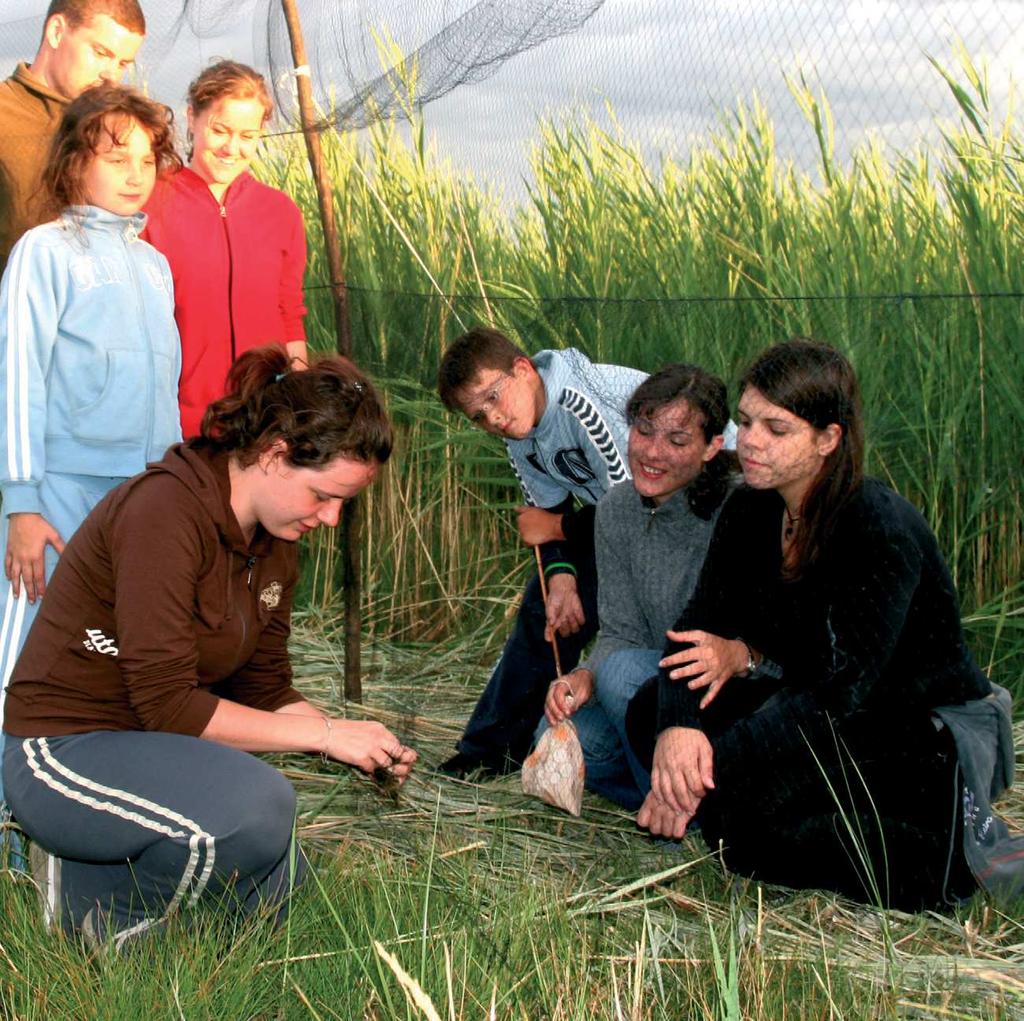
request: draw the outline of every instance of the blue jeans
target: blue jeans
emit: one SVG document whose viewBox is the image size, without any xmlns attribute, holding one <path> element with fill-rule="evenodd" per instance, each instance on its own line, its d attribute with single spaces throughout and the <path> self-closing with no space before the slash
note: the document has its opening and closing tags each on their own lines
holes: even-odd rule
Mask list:
<svg viewBox="0 0 1024 1021">
<path fill-rule="evenodd" d="M 539 580 L 535 575 L 527 586 L 512 633 L 457 745 L 459 751 L 500 772 L 519 768 L 528 753 L 538 720 L 542 717 L 547 688 L 557 674 L 551 644 L 544 640 L 546 616 Z M 575 551 L 574 559 L 578 572 L 577 584 L 586 622 L 577 634 L 557 639 L 563 673 L 567 673 L 577 665 L 582 651 L 597 632 L 597 578 L 592 549 Z"/>
<path fill-rule="evenodd" d="M 585 784 L 587 789 L 601 795 L 631 811 L 638 810 L 651 786 L 650 772 L 638 760 L 626 736 L 625 719 L 627 705 L 639 687 L 657 672 L 662 651 L 650 649 L 623 649 L 611 654 L 600 665 L 595 674 L 595 689 L 592 698 L 571 716 L 583 750 L 586 771 Z M 543 716 L 535 734 L 537 740 L 549 725 Z"/>
</svg>

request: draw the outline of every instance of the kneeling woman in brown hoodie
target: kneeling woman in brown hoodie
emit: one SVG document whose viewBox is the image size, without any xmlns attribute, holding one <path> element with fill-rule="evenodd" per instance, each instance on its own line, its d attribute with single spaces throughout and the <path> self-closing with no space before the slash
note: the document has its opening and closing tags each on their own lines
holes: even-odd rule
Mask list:
<svg viewBox="0 0 1024 1021">
<path fill-rule="evenodd" d="M 321 524 L 336 525 L 344 502 L 368 486 L 393 447 L 390 423 L 371 383 L 349 361 L 324 358 L 307 372 L 291 372 L 284 348 L 263 348 L 243 354 L 230 372 L 228 395 L 208 408 L 199 438 L 170 448 L 163 460 L 108 494 L 69 542 L 11 680 L 6 703 L 4 782 L 15 817 L 37 846 L 33 869 L 45 878 L 49 920 L 69 931 L 121 942 L 156 925 L 182 905 L 210 895 L 243 912 L 283 905 L 303 874 L 304 862 L 293 841 L 295 791 L 279 772 L 248 752 L 306 751 L 372 771 L 384 766 L 402 781 L 417 757 L 380 723 L 328 718 L 293 688 L 287 648 L 299 536 Z"/>
</svg>

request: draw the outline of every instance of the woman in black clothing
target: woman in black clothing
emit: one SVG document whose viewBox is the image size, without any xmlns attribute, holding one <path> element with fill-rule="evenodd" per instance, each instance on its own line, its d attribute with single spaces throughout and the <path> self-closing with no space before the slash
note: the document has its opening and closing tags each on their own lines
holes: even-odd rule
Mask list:
<svg viewBox="0 0 1024 1021">
<path fill-rule="evenodd" d="M 823 344 L 797 339 L 764 351 L 742 378 L 737 447 L 746 483 L 723 508 L 695 595 L 672 631 L 657 683 L 630 706 L 631 734 L 657 734 L 655 746 L 636 739 L 637 751 L 653 757 L 652 788 L 637 821 L 653 833 L 679 838 L 696 818 L 710 847 L 723 847 L 724 862 L 735 871 L 791 886 L 830 888 L 857 898 L 914 910 L 971 894 L 976 885 L 963 854 L 957 750 L 949 731 L 932 716 L 937 707 L 984 698 L 992 689 L 964 645 L 955 590 L 932 533 L 919 513 L 891 489 L 862 475 L 863 430 L 858 385 L 845 357 Z M 783 675 L 759 669 L 764 660 L 777 664 Z"/>
</svg>

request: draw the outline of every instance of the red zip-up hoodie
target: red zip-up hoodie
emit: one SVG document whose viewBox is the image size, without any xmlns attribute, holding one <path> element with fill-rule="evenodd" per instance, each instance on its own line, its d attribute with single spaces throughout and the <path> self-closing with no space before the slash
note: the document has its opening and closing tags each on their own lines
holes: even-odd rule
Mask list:
<svg viewBox="0 0 1024 1021">
<path fill-rule="evenodd" d="M 306 237 L 301 212 L 289 196 L 243 173 L 232 183 L 218 203 L 204 180 L 186 167 L 170 177 L 159 179 L 145 211 L 149 219 L 142 236 L 167 257 L 174 281 L 175 315 L 182 343 L 182 369 L 179 392 L 183 437 L 196 436 L 207 405 L 223 395 L 227 373 L 234 359 L 244 351 L 267 344 L 305 340 L 303 282 L 306 260 Z"/>
</svg>

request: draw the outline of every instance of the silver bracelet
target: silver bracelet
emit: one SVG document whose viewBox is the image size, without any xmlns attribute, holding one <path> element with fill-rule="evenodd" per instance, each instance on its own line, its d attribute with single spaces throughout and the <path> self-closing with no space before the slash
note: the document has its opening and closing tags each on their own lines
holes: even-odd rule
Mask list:
<svg viewBox="0 0 1024 1021">
<path fill-rule="evenodd" d="M 322 719 L 326 727 L 326 738 L 324 747 L 321 753 L 322 760 L 326 765 L 329 761 L 328 754 L 328 749 L 330 744 L 333 727 L 333 721 L 328 717 L 323 715 Z"/>
</svg>

